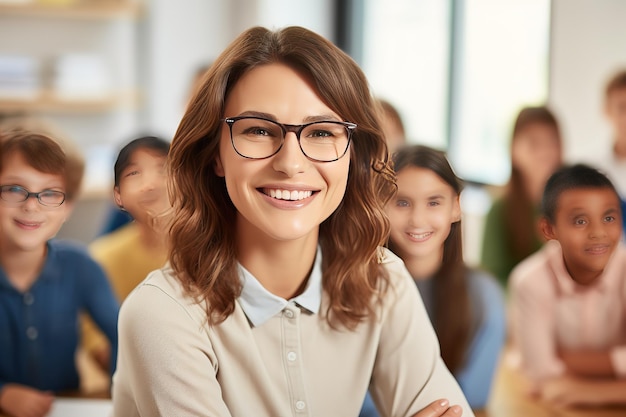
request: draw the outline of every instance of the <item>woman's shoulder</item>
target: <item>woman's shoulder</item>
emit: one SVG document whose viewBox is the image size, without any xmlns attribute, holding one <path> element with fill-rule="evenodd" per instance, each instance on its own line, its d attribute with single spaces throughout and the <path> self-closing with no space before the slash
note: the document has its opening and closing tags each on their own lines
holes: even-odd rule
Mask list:
<svg viewBox="0 0 626 417">
<path fill-rule="evenodd" d="M 379 262 L 388 274 L 389 279 L 389 283 L 393 291 L 386 291 L 389 293 L 397 295 L 400 294 L 409 287 L 417 292 L 417 288 L 402 259 L 397 255 L 387 248 L 381 247 L 379 255 Z"/>
<path fill-rule="evenodd" d="M 122 308 L 127 310 L 138 309 L 153 311 L 157 314 L 168 314 L 168 311 L 177 310 L 181 310 L 187 315 L 197 317 L 204 317 L 204 303 L 197 301 L 184 287 L 169 264 L 168 262 L 166 265 L 159 269 L 152 271 L 129 295 L 124 301 Z"/>
</svg>

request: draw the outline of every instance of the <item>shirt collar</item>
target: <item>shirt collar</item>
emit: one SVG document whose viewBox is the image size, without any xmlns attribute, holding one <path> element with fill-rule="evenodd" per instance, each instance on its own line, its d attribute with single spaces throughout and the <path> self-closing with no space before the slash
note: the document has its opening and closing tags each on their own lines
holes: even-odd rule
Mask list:
<svg viewBox="0 0 626 417">
<path fill-rule="evenodd" d="M 267 291 L 257 279 L 247 270 L 243 266 L 239 264 L 239 275 L 242 286 L 242 291 L 238 301 L 247 317 L 255 327 L 261 325 L 284 309 L 288 304 L 293 303 L 298 305 L 314 314 L 319 312 L 321 302 L 322 284 L 321 259 L 321 252 L 318 248 L 312 270 L 308 280 L 307 285 L 303 293 L 289 300 L 286 300 Z"/>
</svg>

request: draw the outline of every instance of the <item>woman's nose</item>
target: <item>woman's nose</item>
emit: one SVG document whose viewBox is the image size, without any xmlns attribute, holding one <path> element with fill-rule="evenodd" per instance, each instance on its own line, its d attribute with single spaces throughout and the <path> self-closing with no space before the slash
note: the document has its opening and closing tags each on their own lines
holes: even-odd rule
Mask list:
<svg viewBox="0 0 626 417">
<path fill-rule="evenodd" d="M 307 167 L 311 163 L 301 150 L 296 134 L 292 132 L 288 132 L 285 137 L 283 144 L 279 152 L 273 156 L 273 166 L 276 171 L 282 172 L 289 177 L 292 177 L 299 173 L 303 172 Z"/>
</svg>

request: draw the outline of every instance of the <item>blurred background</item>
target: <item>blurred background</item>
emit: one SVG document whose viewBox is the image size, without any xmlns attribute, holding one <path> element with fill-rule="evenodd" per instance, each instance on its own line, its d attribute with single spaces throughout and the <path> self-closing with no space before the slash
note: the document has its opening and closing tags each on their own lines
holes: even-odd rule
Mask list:
<svg viewBox="0 0 626 417">
<path fill-rule="evenodd" d="M 510 170 L 509 144 L 512 122 L 521 106 L 547 103 L 559 118 L 565 142 L 565 158 L 569 161 L 589 159 L 611 144 L 610 132 L 603 115 L 603 87 L 609 75 L 626 64 L 626 0 L 177 0 L 0 0 L 0 117 L 27 114 L 50 120 L 81 148 L 88 162 L 83 193 L 73 218 L 64 226 L 61 235 L 88 242 L 94 237 L 111 193 L 113 159 L 121 145 L 142 132 L 172 138 L 182 114 L 196 70 L 211 62 L 229 42 L 243 30 L 255 24 L 275 28 L 293 24 L 308 27 L 339 45 L 362 66 L 376 95 L 393 103 L 402 114 L 409 141 L 446 149 L 458 174 L 471 183 L 463 196 L 468 241 L 466 255 L 471 264 L 478 256 L 482 216 L 490 204 L 488 189 L 506 183 Z"/>
</svg>

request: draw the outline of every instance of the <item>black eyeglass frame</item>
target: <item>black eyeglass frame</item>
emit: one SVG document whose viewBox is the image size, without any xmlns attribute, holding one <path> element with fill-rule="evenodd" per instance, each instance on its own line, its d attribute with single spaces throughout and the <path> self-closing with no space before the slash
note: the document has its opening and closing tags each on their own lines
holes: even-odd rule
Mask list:
<svg viewBox="0 0 626 417">
<path fill-rule="evenodd" d="M 66 193 L 60 191 L 47 189 L 36 193 L 28 191 L 27 189 L 21 186 L 17 185 L 0 185 L 0 199 L 8 203 L 13 203 L 17 204 L 26 202 L 30 197 L 36 197 L 39 204 L 45 207 L 60 207 L 66 200 Z M 3 196 L 6 188 L 7 191 L 12 188 L 23 190 L 24 199 L 19 201 L 12 201 L 6 200 Z M 60 203 L 56 204 L 50 204 L 44 203 L 41 199 L 41 194 L 50 193 L 50 192 L 55 193 L 62 196 L 63 198 Z"/>
<path fill-rule="evenodd" d="M 284 124 L 271 119 L 257 116 L 240 116 L 236 117 L 229 117 L 222 119 L 229 127 L 231 145 L 237 154 L 247 159 L 256 160 L 260 160 L 269 158 L 277 154 L 282 148 L 284 144 L 286 135 L 289 131 L 295 133 L 300 148 L 303 154 L 310 160 L 323 163 L 336 161 L 342 158 L 347 152 L 350 146 L 352 135 L 357 126 L 355 123 L 332 120 L 321 120 L 299 125 L 288 124 Z M 255 119 L 273 123 L 281 128 L 283 133 L 280 145 L 272 154 L 264 157 L 250 157 L 243 154 L 237 149 L 234 143 L 232 128 L 235 122 L 243 119 Z M 302 147 L 300 137 L 301 132 L 307 127 L 312 124 L 329 123 L 345 126 L 348 138 L 345 149 L 341 155 L 334 159 L 330 160 L 321 160 L 308 156 Z"/>
</svg>

